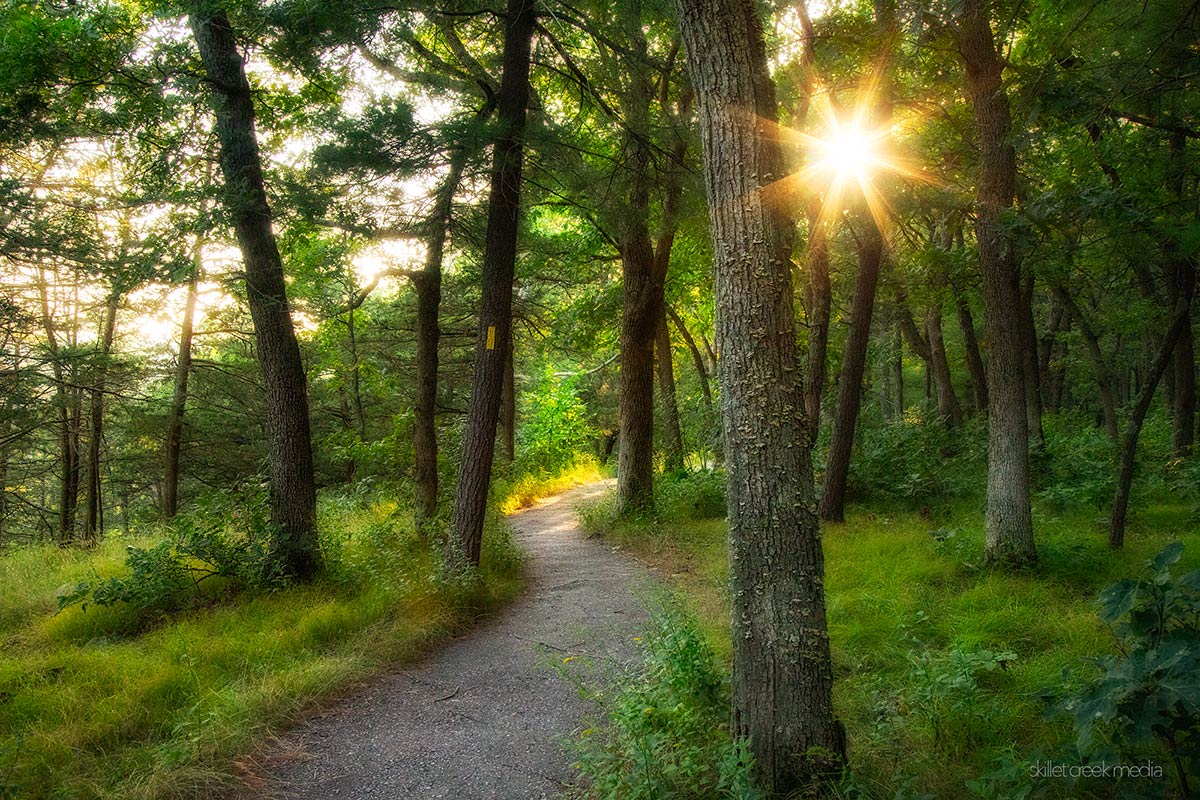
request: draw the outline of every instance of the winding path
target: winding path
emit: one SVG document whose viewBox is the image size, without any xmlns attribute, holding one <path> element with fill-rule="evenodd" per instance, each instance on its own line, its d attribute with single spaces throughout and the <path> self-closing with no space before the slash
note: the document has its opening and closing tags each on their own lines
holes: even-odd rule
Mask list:
<svg viewBox="0 0 1200 800">
<path fill-rule="evenodd" d="M 581 533 L 574 512 L 575 504 L 602 495 L 612 484 L 599 481 L 548 499 L 510 517 L 518 541 L 528 555 L 528 586 L 524 595 L 500 614 L 417 663 L 381 677 L 364 692 L 334 707 L 328 714 L 302 724 L 285 738 L 284 748 L 300 756 L 276 769 L 270 779 L 275 797 L 303 800 L 386 798 L 390 800 L 533 800 L 556 797 L 571 778 L 569 742 L 592 707 L 549 664 L 574 655 L 570 669 L 628 660 L 633 654 L 632 638 L 644 624 L 645 612 L 637 597 L 638 587 L 652 579 L 628 557 Z"/>
</svg>

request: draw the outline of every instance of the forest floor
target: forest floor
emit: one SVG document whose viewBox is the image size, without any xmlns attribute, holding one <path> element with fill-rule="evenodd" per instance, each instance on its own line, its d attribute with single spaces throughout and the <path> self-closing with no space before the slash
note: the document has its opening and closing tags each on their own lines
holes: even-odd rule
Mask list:
<svg viewBox="0 0 1200 800">
<path fill-rule="evenodd" d="M 287 798 L 453 798 L 460 800 L 547 798 L 557 795 L 572 781 L 570 746 L 592 708 L 578 690 L 576 681 L 590 682 L 635 657 L 634 636 L 643 626 L 646 612 L 638 591 L 653 584 L 651 574 L 603 541 L 583 535 L 574 510 L 577 504 L 597 499 L 611 488 L 611 480 L 585 485 L 550 498 L 510 517 L 515 537 L 527 555 L 525 595 L 493 618 L 422 660 L 382 675 L 360 693 L 330 707 L 283 737 L 263 763 L 265 781 L 272 796 Z"/>
</svg>

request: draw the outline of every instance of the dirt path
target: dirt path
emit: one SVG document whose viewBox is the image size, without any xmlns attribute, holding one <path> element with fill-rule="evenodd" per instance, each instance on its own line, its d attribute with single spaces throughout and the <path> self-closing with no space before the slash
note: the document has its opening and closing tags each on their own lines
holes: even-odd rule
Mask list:
<svg viewBox="0 0 1200 800">
<path fill-rule="evenodd" d="M 528 589 L 524 596 L 494 618 L 420 662 L 381 678 L 362 694 L 335 707 L 329 714 L 305 723 L 286 737 L 285 748 L 302 756 L 276 770 L 272 780 L 278 797 L 311 800 L 334 798 L 387 798 L 391 800 L 486 800 L 531 800 L 555 797 L 571 778 L 570 757 L 564 746 L 581 728 L 582 717 L 592 710 L 569 682 L 557 675 L 547 662 L 576 655 L 571 665 L 629 659 L 633 653 L 632 639 L 644 622 L 645 612 L 635 594 L 651 578 L 629 558 L 580 533 L 573 509 L 579 502 L 602 495 L 611 485 L 609 481 L 584 486 L 547 500 L 512 517 L 517 539 L 528 555 Z"/>
</svg>

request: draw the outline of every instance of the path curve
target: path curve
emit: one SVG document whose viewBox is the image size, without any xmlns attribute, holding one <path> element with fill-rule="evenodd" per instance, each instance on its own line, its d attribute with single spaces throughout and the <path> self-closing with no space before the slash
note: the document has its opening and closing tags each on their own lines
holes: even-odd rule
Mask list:
<svg viewBox="0 0 1200 800">
<path fill-rule="evenodd" d="M 301 754 L 297 760 L 276 769 L 270 781 L 275 796 L 292 800 L 383 798 L 390 800 L 540 800 L 557 796 L 572 777 L 566 742 L 580 730 L 582 718 L 592 710 L 575 688 L 546 664 L 549 658 L 579 657 L 571 665 L 627 660 L 633 656 L 632 638 L 643 626 L 646 612 L 637 597 L 641 585 L 651 582 L 650 575 L 622 553 L 580 532 L 574 509 L 581 502 L 600 497 L 613 483 L 601 480 L 546 499 L 510 518 L 517 540 L 527 554 L 527 588 L 523 596 L 493 618 L 420 661 L 381 677 L 361 694 L 335 706 L 330 713 L 304 723 L 285 736 L 283 749 Z"/>
</svg>

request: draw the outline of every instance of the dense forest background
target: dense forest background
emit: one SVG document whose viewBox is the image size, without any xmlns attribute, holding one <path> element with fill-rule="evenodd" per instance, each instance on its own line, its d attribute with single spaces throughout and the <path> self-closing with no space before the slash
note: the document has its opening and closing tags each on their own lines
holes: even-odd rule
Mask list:
<svg viewBox="0 0 1200 800">
<path fill-rule="evenodd" d="M 213 730 L 172 715 L 189 702 L 128 677 L 132 656 L 103 650 L 172 631 L 165 621 L 274 596 L 275 614 L 325 601 L 343 604 L 317 639 L 426 611 L 446 630 L 517 592 L 520 566 L 498 516 L 567 481 L 616 474 L 617 492 L 584 521 L 672 571 L 700 624 L 669 617 L 719 664 L 732 658 L 733 704 L 743 690 L 727 606 L 743 601 L 724 554 L 760 479 L 823 521 L 830 621 L 824 667 L 857 771 L 839 784 L 847 796 L 967 796 L 1025 796 L 1078 790 L 1020 780 L 1024 762 L 1070 742 L 1078 754 L 1154 755 L 1169 773 L 1156 788 L 1124 783 L 1129 796 L 1190 796 L 1200 779 L 1196 576 L 1171 578 L 1172 563 L 1192 564 L 1200 489 L 1193 297 L 1199 248 L 1200 2 L 814 0 L 776 3 L 543 2 L 498 8 L 473 3 L 4 1 L 0 8 L 0 543 L 0 789 L 41 797 L 65 779 L 70 797 L 134 792 L 166 796 L 165 786 L 208 786 L 210 766 L 243 751 L 261 730 L 218 708 Z M 722 71 L 708 72 L 696 48 L 717 9 L 747 23 L 770 88 L 727 115 L 779 151 L 780 173 L 760 183 L 788 273 L 751 272 L 759 297 L 722 271 L 737 258 L 741 198 L 718 166 L 743 162 L 717 123 Z M 784 314 L 795 413 L 746 422 L 739 404 L 767 384 L 743 346 Z M 695 780 L 733 792 L 716 760 L 741 763 L 722 714 L 676 720 L 700 752 Z M 277 723 L 367 662 L 302 680 L 254 713 Z M 122 686 L 138 723 L 70 720 L 70 705 Z M 760 431 L 770 429 L 804 454 L 796 467 L 753 473 Z M 582 760 L 599 793 L 620 769 L 619 742 Z M 241 648 L 204 680 L 226 681 L 256 644 L 248 621 L 228 638 Z M 1045 723 L 1039 690 L 1088 687 Z M 1137 653 L 1144 633 L 1154 658 L 1084 668 L 1085 658 Z M 1116 647 L 1089 602 L 1119 578 L 1101 613 L 1128 638 Z M 751 749 L 769 789 L 789 780 L 767 768 L 751 721 Z M 390 653 L 415 651 L 429 632 L 394 633 Z M 1161 547 L 1181 538 L 1192 548 L 1163 550 L 1147 583 L 1133 579 Z M 1135 617 L 1154 606 L 1161 626 L 1147 635 Z M 172 773 L 146 746 L 178 748 Z M 636 793 L 612 783 L 612 797 L 717 796 Z M 119 764 L 101 751 L 123 741 Z"/>
</svg>

